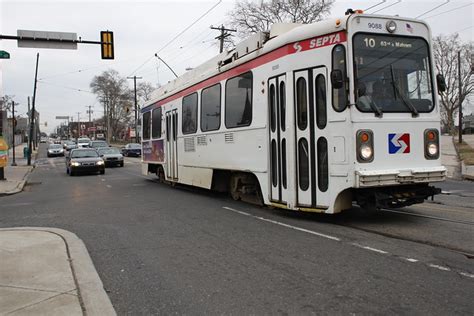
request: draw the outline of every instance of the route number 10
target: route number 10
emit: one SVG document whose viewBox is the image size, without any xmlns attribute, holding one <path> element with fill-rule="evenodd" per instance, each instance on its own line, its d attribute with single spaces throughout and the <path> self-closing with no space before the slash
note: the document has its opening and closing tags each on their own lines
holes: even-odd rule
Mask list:
<svg viewBox="0 0 474 316">
<path fill-rule="evenodd" d="M 365 38 L 364 40 L 366 47 L 374 48 L 375 46 L 375 39 L 371 38 Z"/>
</svg>

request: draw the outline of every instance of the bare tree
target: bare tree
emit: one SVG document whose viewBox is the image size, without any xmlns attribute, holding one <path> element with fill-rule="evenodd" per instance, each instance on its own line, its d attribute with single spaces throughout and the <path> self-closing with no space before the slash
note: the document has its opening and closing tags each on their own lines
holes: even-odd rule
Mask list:
<svg viewBox="0 0 474 316">
<path fill-rule="evenodd" d="M 137 94 L 140 99 L 141 103 L 145 102 L 150 100 L 152 92 L 156 89 L 151 83 L 147 82 L 141 82 L 137 84 Z"/>
<path fill-rule="evenodd" d="M 231 22 L 231 26 L 238 30 L 238 37 L 244 38 L 259 31 L 265 31 L 269 30 L 272 24 L 285 22 L 309 24 L 320 20 L 329 14 L 334 0 L 261 0 L 257 1 L 245 0 L 238 0 L 235 5 L 234 9 L 228 14 Z"/>
<path fill-rule="evenodd" d="M 452 134 L 455 128 L 454 123 L 454 119 L 459 110 L 459 104 L 464 102 L 474 90 L 474 82 L 472 69 L 473 65 L 472 54 L 472 42 L 468 43 L 462 43 L 457 33 L 447 36 L 439 35 L 433 39 L 433 46 L 435 63 L 438 74 L 442 74 L 445 78 L 447 86 L 446 91 L 442 93 L 440 98 L 441 104 L 441 117 L 443 126 Z M 458 52 L 461 52 L 461 94 L 459 94 L 458 65 Z"/>
<path fill-rule="evenodd" d="M 98 97 L 101 102 L 105 101 L 107 105 L 107 118 L 110 123 L 110 129 L 109 134 L 118 138 L 126 123 L 129 123 L 131 119 L 131 113 L 126 110 L 132 108 L 133 102 L 133 92 L 128 88 L 128 84 L 125 78 L 120 76 L 116 70 L 106 70 L 101 75 L 95 76 L 90 84 L 91 89 Z"/>
<path fill-rule="evenodd" d="M 15 97 L 14 95 L 5 95 L 1 97 L 0 98 L 0 111 L 10 111 L 11 109 L 11 104 Z"/>
</svg>

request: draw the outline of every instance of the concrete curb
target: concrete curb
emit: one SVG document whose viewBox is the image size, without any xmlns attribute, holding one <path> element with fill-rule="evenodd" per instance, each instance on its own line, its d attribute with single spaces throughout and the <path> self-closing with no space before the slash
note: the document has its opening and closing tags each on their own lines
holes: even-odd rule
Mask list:
<svg viewBox="0 0 474 316">
<path fill-rule="evenodd" d="M 25 174 L 23 177 L 23 178 L 16 186 L 13 190 L 6 192 L 4 192 L 0 193 L 0 196 L 6 196 L 16 194 L 22 192 L 27 182 L 29 174 L 31 173 L 34 168 L 34 166 L 29 166 L 28 169 L 29 169 Z"/>
<path fill-rule="evenodd" d="M 40 231 L 54 234 L 62 238 L 66 246 L 69 258 L 73 275 L 78 287 L 78 292 L 82 306 L 85 315 L 117 315 L 112 304 L 103 287 L 103 284 L 97 272 L 86 248 L 82 240 L 78 236 L 71 232 L 62 229 L 45 227 L 17 227 L 15 228 L 6 228 L 0 229 L 0 231 Z"/>
<path fill-rule="evenodd" d="M 461 172 L 463 179 L 472 180 L 474 180 L 474 165 L 465 165 L 464 161 L 461 161 Z"/>
</svg>

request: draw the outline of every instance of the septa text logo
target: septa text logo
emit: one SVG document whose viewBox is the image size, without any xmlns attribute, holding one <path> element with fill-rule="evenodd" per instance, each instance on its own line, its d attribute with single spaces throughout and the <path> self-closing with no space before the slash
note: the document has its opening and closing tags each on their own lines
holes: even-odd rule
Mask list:
<svg viewBox="0 0 474 316">
<path fill-rule="evenodd" d="M 404 133 L 400 134 L 390 133 L 388 136 L 389 154 L 401 154 L 410 153 L 410 134 L 408 133 Z"/>
</svg>

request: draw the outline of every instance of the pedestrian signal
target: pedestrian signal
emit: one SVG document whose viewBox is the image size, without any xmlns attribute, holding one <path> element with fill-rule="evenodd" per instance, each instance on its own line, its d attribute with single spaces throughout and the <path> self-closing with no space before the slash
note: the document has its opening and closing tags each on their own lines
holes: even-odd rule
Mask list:
<svg viewBox="0 0 474 316">
<path fill-rule="evenodd" d="M 102 59 L 114 59 L 114 55 L 113 36 L 113 32 L 109 31 L 101 31 L 101 53 Z"/>
</svg>

